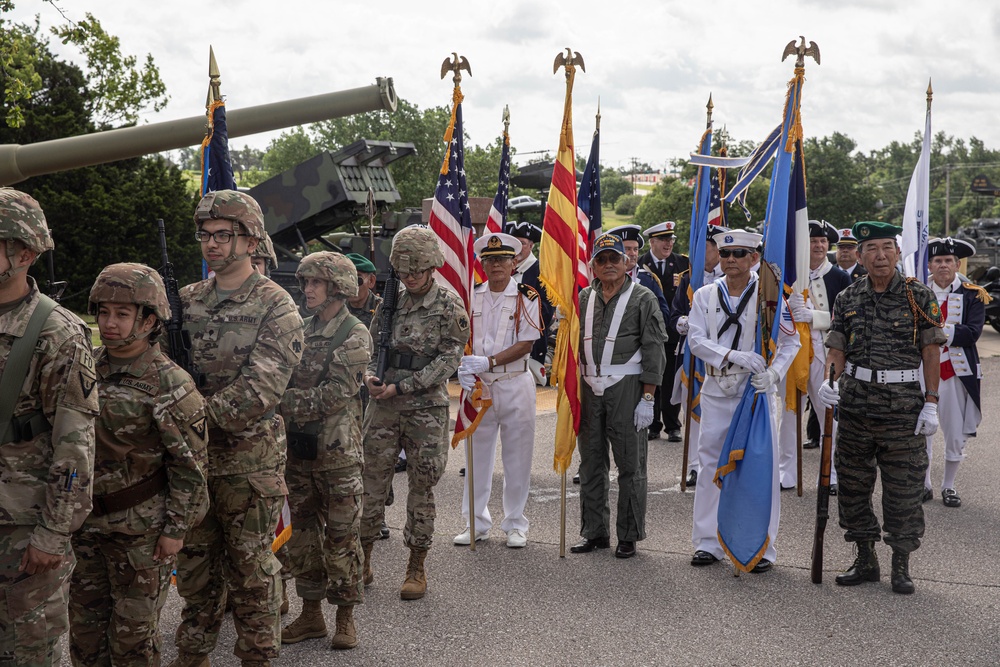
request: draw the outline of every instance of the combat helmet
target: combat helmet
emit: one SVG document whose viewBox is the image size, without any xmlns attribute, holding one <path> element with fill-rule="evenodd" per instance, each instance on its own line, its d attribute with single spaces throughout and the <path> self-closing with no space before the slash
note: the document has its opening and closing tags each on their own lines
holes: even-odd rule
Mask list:
<svg viewBox="0 0 1000 667">
<path fill-rule="evenodd" d="M 103 341 L 107 347 L 118 347 L 127 345 L 139 338 L 149 334 L 139 334 L 135 331 L 141 318 L 143 307 L 150 308 L 161 323 L 171 318 L 171 312 L 163 281 L 158 272 L 150 267 L 139 263 L 120 263 L 107 266 L 100 273 L 91 289 L 89 299 L 89 313 L 96 316 L 100 303 L 131 303 L 140 307 L 139 316 L 129 336 L 121 340 Z M 158 331 L 158 327 L 154 327 L 153 332 Z"/>
<path fill-rule="evenodd" d="M 26 193 L 10 188 L 0 188 L 0 240 L 18 240 L 38 255 L 55 248 L 41 207 L 35 199 Z M 0 283 L 4 282 L 16 273 L 26 270 L 26 267 L 12 268 L 0 275 Z M 16 250 L 13 243 L 7 243 L 6 256 L 13 266 Z"/>
<path fill-rule="evenodd" d="M 264 259 L 266 267 L 265 274 L 269 275 L 270 271 L 277 267 L 277 259 L 272 240 L 269 235 L 265 232 L 264 236 L 251 254 L 251 259 Z"/>
<path fill-rule="evenodd" d="M 327 299 L 312 312 L 319 312 L 339 297 L 351 298 L 358 295 L 358 283 L 357 272 L 353 262 L 344 255 L 340 253 L 329 251 L 320 251 L 308 255 L 302 259 L 296 271 L 296 277 L 299 283 L 300 289 L 305 290 L 305 278 L 312 278 L 326 281 L 333 289 L 328 289 Z"/>
<path fill-rule="evenodd" d="M 199 230 L 205 222 L 212 220 L 228 220 L 232 222 L 234 233 L 239 233 L 239 223 L 245 227 L 249 236 L 255 238 L 260 242 L 266 234 L 262 212 L 258 203 L 248 194 L 233 190 L 219 190 L 206 193 L 197 206 L 194 215 L 194 221 Z M 237 245 L 235 237 L 230 247 L 229 255 L 220 260 L 207 260 L 210 269 L 218 272 L 236 261 L 247 259 L 251 255 L 243 253 L 237 254 L 236 249 Z"/>
<path fill-rule="evenodd" d="M 430 228 L 425 226 L 411 225 L 401 230 L 394 236 L 390 256 L 390 263 L 397 272 L 403 274 L 419 272 L 429 269 L 443 267 L 444 259 L 437 236 Z"/>
</svg>

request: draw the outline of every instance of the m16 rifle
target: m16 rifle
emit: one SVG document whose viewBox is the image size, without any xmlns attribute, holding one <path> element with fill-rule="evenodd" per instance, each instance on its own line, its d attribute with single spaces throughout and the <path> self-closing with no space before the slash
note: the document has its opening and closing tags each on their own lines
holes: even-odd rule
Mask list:
<svg viewBox="0 0 1000 667">
<path fill-rule="evenodd" d="M 189 332 L 183 329 L 183 308 L 179 293 L 178 283 L 174 275 L 173 267 L 169 260 L 166 241 L 165 226 L 163 219 L 157 219 L 162 265 L 159 272 L 163 280 L 168 302 L 171 312 L 171 318 L 164 323 L 166 332 L 170 358 L 179 366 L 189 373 L 200 387 L 202 384 L 193 362 L 191 341 Z"/>
<path fill-rule="evenodd" d="M 834 418 L 834 408 L 827 408 L 825 412 L 825 420 L 822 441 L 820 475 L 817 490 L 817 511 L 811 565 L 811 581 L 815 584 L 822 583 L 825 531 L 829 516 L 829 508 L 832 449 L 832 430 Z M 831 363 L 829 378 L 830 387 L 834 386 L 835 367 Z"/>
<path fill-rule="evenodd" d="M 391 344 L 394 316 L 398 299 L 399 279 L 395 269 L 391 268 L 383 293 L 379 323 L 379 333 L 376 370 L 376 376 L 379 386 L 383 385 L 391 350 Z"/>
</svg>

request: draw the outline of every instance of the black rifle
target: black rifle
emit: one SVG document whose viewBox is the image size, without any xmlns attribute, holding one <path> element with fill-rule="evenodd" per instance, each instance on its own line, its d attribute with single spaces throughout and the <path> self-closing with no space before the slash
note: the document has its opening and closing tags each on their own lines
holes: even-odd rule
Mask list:
<svg viewBox="0 0 1000 667">
<path fill-rule="evenodd" d="M 829 516 L 829 510 L 832 445 L 832 431 L 834 416 L 834 408 L 827 408 L 825 412 L 824 429 L 822 440 L 820 473 L 817 492 L 817 504 L 816 523 L 812 553 L 811 572 L 811 581 L 815 584 L 822 583 L 825 531 Z M 829 381 L 832 388 L 834 384 L 834 367 L 831 363 Z"/>
<path fill-rule="evenodd" d="M 54 263 L 54 251 L 49 251 L 47 258 L 47 263 L 49 275 L 49 279 L 46 288 L 47 295 L 55 301 L 59 303 L 67 285 L 67 281 L 56 281 L 56 277 Z"/>
<path fill-rule="evenodd" d="M 183 308 L 179 293 L 178 283 L 174 275 L 173 267 L 168 258 L 165 230 L 165 225 L 163 219 L 157 219 L 162 262 L 162 266 L 159 271 L 164 283 L 166 293 L 171 312 L 171 318 L 165 322 L 169 357 L 179 366 L 189 373 L 197 382 L 201 386 L 193 361 L 191 341 L 189 332 L 183 329 Z"/>
<path fill-rule="evenodd" d="M 394 268 L 390 268 L 390 272 L 384 288 L 379 321 L 379 333 L 376 372 L 375 374 L 380 386 L 384 381 L 391 349 L 391 344 L 394 316 L 396 308 L 399 288 L 399 279 Z"/>
</svg>

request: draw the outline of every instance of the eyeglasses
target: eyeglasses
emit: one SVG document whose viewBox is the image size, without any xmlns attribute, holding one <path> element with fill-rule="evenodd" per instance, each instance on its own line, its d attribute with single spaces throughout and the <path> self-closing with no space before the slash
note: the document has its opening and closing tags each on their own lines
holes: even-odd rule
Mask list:
<svg viewBox="0 0 1000 667">
<path fill-rule="evenodd" d="M 488 264 L 501 264 L 509 260 L 513 260 L 513 257 L 503 256 L 495 256 L 493 257 L 488 257 L 482 258 L 481 262 L 484 266 Z"/>
<path fill-rule="evenodd" d="M 194 233 L 196 240 L 201 243 L 206 243 L 211 239 L 220 245 L 229 243 L 236 236 L 249 236 L 246 234 L 237 234 L 230 231 L 223 230 L 212 233 L 200 230 Z"/>
<path fill-rule="evenodd" d="M 411 278 L 417 278 L 427 274 L 431 270 L 429 269 L 425 270 L 412 272 L 397 272 L 397 277 L 402 280 L 405 280 Z"/>
<path fill-rule="evenodd" d="M 594 257 L 594 263 L 598 265 L 613 264 L 619 264 L 622 260 L 622 256 L 616 252 L 610 252 L 606 253 L 601 253 Z"/>
<path fill-rule="evenodd" d="M 743 258 L 753 253 L 753 250 L 742 248 L 736 249 L 720 249 L 719 252 L 720 257 L 725 258 L 734 257 L 739 258 Z"/>
</svg>

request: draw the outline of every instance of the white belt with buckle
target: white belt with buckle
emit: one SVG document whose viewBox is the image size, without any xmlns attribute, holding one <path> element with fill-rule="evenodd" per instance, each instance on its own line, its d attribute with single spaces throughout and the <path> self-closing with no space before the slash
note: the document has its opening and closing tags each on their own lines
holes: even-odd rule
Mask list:
<svg viewBox="0 0 1000 667">
<path fill-rule="evenodd" d="M 882 384 L 889 384 L 913 382 L 919 381 L 919 369 L 891 370 L 875 370 L 859 367 L 849 362 L 846 362 L 844 372 L 857 380 L 865 382 L 872 382 Z"/>
<path fill-rule="evenodd" d="M 643 369 L 641 362 L 607 365 L 599 365 L 591 366 L 584 364 L 582 366 L 582 375 L 585 377 L 599 377 L 614 376 L 637 375 L 641 374 Z"/>
</svg>

